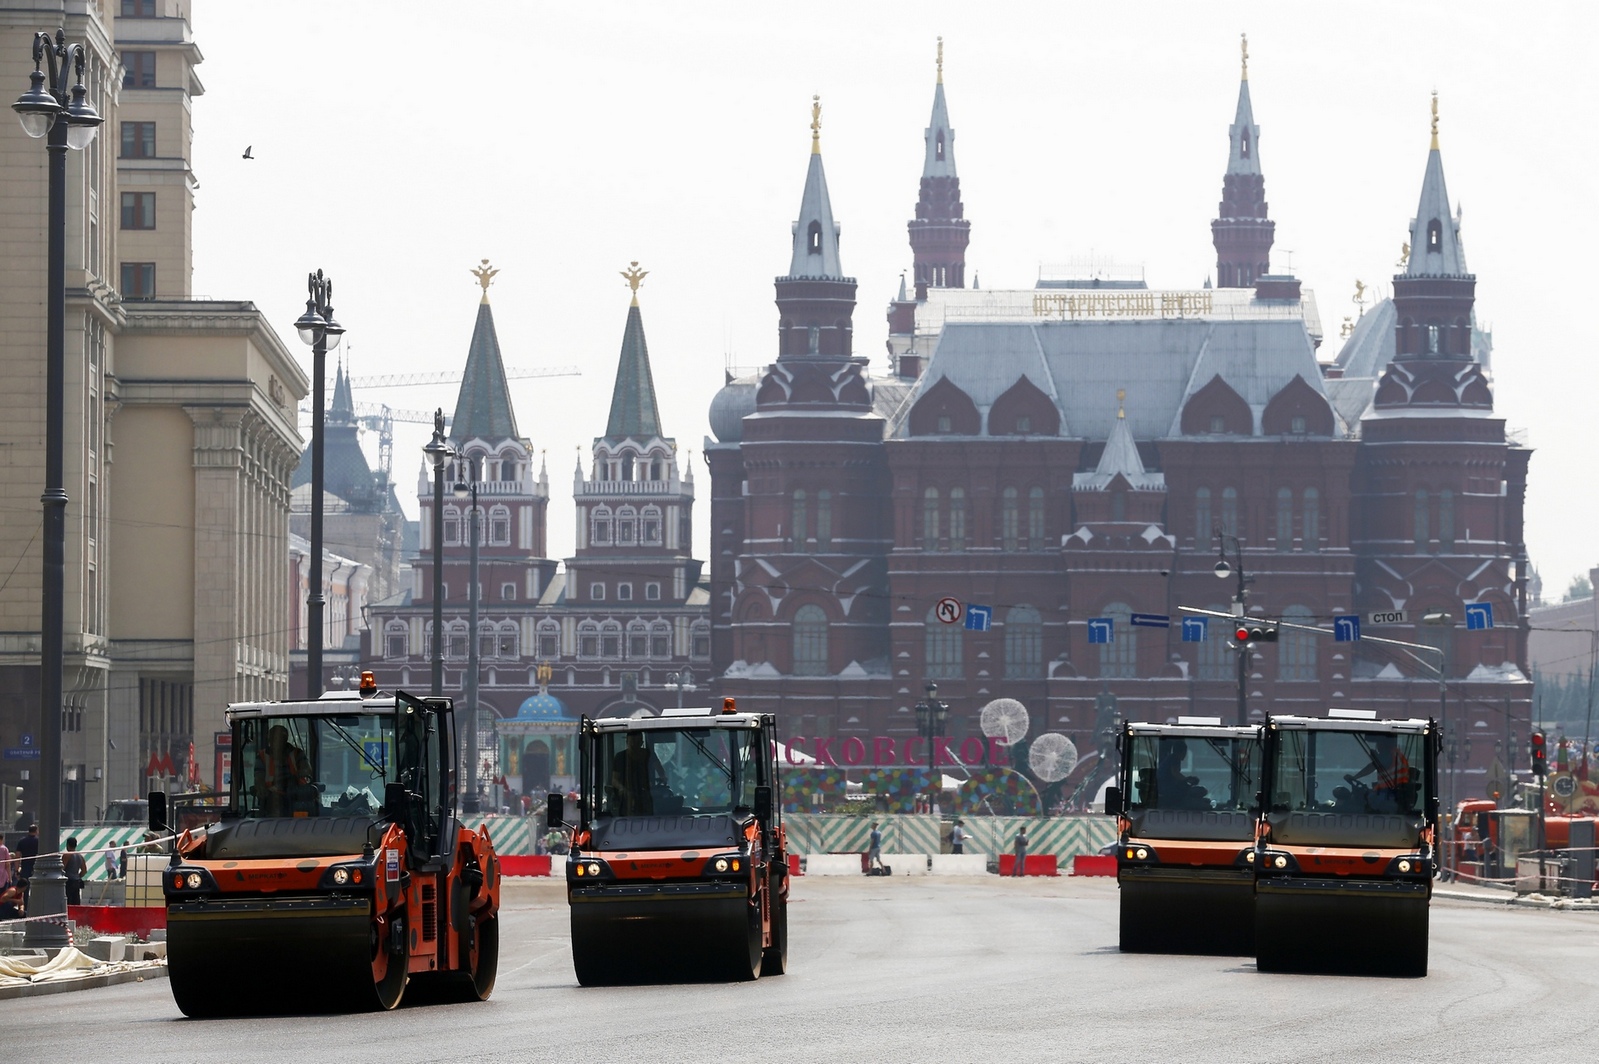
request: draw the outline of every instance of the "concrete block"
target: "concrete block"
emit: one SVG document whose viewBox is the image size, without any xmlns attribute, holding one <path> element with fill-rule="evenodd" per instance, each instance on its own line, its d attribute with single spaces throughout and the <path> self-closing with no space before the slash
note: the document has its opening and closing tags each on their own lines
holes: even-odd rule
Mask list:
<svg viewBox="0 0 1599 1064">
<path fill-rule="evenodd" d="M 79 945 L 80 952 L 97 960 L 108 962 L 119 962 L 125 959 L 127 943 L 123 936 L 97 936 Z"/>
<path fill-rule="evenodd" d="M 894 876 L 924 876 L 928 874 L 928 855 L 923 853 L 883 853 L 882 858 L 883 864 L 891 868 Z"/>
<path fill-rule="evenodd" d="M 941 854 L 932 856 L 932 875 L 981 876 L 989 873 L 989 855 L 980 853 L 965 853 L 959 854 Z"/>
<path fill-rule="evenodd" d="M 158 942 L 136 943 L 130 945 L 128 960 L 157 960 L 165 958 L 167 954 L 167 944 L 163 941 Z"/>
<path fill-rule="evenodd" d="M 811 854 L 806 857 L 805 867 L 807 876 L 839 876 L 848 875 L 859 876 L 863 873 L 860 854 Z"/>
</svg>

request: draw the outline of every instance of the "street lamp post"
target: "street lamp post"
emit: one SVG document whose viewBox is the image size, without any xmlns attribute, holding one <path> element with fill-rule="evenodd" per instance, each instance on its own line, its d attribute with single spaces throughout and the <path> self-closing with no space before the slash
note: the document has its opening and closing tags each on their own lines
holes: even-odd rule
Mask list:
<svg viewBox="0 0 1599 1064">
<path fill-rule="evenodd" d="M 308 296 L 305 313 L 294 323 L 300 340 L 312 348 L 313 368 L 311 494 L 307 629 L 307 673 L 306 698 L 316 700 L 322 693 L 323 628 L 325 601 L 323 573 L 325 358 L 328 351 L 337 347 L 344 331 L 333 316 L 331 280 L 319 269 L 308 276 Z"/>
<path fill-rule="evenodd" d="M 692 672 L 686 668 L 675 673 L 668 674 L 666 678 L 666 685 L 675 688 L 677 693 L 677 709 L 683 709 L 683 697 L 685 692 L 693 692 L 697 690 Z"/>
<path fill-rule="evenodd" d="M 1232 613 L 1237 617 L 1244 618 L 1247 613 L 1246 603 L 1248 578 L 1244 569 L 1239 537 L 1223 531 L 1217 526 L 1215 533 L 1218 543 L 1218 560 L 1213 570 L 1217 577 L 1224 580 L 1236 573 L 1237 584 L 1234 596 Z M 1247 692 L 1248 666 L 1252 653 L 1248 640 L 1238 640 L 1235 645 L 1237 656 L 1237 696 L 1236 723 L 1240 726 L 1248 726 Z M 1226 557 L 1226 543 L 1231 540 L 1234 552 L 1234 563 L 1229 564 Z"/>
<path fill-rule="evenodd" d="M 465 812 L 478 812 L 478 694 L 480 655 L 478 627 L 480 598 L 479 581 L 479 534 L 478 487 L 479 473 L 475 458 L 468 458 L 459 471 L 468 479 L 456 483 L 453 490 L 457 499 L 471 502 L 468 516 L 469 536 L 469 622 L 468 665 L 465 686 L 468 725 L 465 747 L 466 765 Z"/>
<path fill-rule="evenodd" d="M 948 705 L 937 698 L 937 684 L 929 680 L 924 683 L 924 699 L 916 704 L 915 711 L 919 733 L 925 737 L 930 774 L 928 811 L 931 811 L 940 788 L 936 752 L 936 738 L 944 732 L 948 713 Z"/>
<path fill-rule="evenodd" d="M 37 795 L 40 851 L 29 893 L 29 912 L 50 916 L 66 913 L 65 882 L 60 856 L 61 742 L 64 642 L 65 510 L 68 500 L 64 487 L 66 152 L 86 148 L 103 120 L 88 102 L 83 77 L 86 55 L 82 45 L 66 45 L 64 30 L 53 38 L 36 32 L 32 47 L 35 66 L 29 89 L 13 106 L 26 133 L 33 138 L 47 137 L 48 172 L 46 423 L 43 519 L 40 706 L 40 781 Z M 25 945 L 38 948 L 60 948 L 69 944 L 64 921 L 34 920 L 25 925 Z M 76 79 L 69 92 L 70 76 Z"/>
<path fill-rule="evenodd" d="M 432 620 L 431 660 L 432 664 L 430 694 L 435 697 L 442 696 L 443 682 L 443 512 L 445 464 L 455 453 L 444 438 L 444 417 L 441 407 L 435 413 L 434 431 L 431 440 L 423 449 L 432 466 L 434 478 L 434 491 L 432 523 L 433 567 L 432 594 L 433 603 Z"/>
</svg>

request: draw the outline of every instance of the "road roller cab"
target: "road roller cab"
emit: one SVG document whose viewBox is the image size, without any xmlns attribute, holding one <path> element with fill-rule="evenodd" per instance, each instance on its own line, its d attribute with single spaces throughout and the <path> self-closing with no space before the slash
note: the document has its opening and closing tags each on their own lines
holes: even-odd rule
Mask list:
<svg viewBox="0 0 1599 1064">
<path fill-rule="evenodd" d="M 1358 971 L 1424 977 L 1427 969 L 1429 905 L 1436 868 L 1439 806 L 1437 787 L 1438 726 L 1431 719 L 1379 720 L 1369 711 L 1331 710 L 1328 717 L 1268 716 L 1263 733 L 1262 809 L 1256 853 L 1256 951 L 1259 970 Z"/>
<path fill-rule="evenodd" d="M 786 966 L 788 869 L 778 790 L 774 716 L 737 712 L 731 698 L 719 709 L 668 709 L 661 717 L 582 719 L 579 729 L 579 795 L 575 809 L 566 809 L 561 794 L 549 797 L 550 828 L 570 830 L 573 841 L 566 865 L 574 966 L 583 985 L 710 978 L 745 980 L 782 973 Z"/>
<path fill-rule="evenodd" d="M 1254 871 L 1252 864 L 1259 771 L 1259 727 L 1222 727 L 1219 718 L 1182 718 L 1175 724 L 1125 723 L 1118 738 L 1120 765 L 1117 787 L 1107 792 L 1106 810 L 1118 817 L 1117 863 L 1120 900 L 1120 947 L 1122 951 L 1246 954 L 1252 951 Z"/>
<path fill-rule="evenodd" d="M 485 999 L 493 988 L 498 952 L 499 864 L 486 829 L 468 830 L 456 818 L 455 728 L 450 699 L 378 694 L 366 673 L 361 693 L 332 693 L 316 701 L 237 704 L 227 710 L 234 757 L 227 803 L 214 823 L 178 833 L 162 880 L 168 909 L 169 980 L 180 1009 L 189 1016 L 304 1009 L 394 1008 L 410 984 L 437 997 L 460 1000 Z M 166 796 L 157 792 L 150 799 L 152 831 L 167 824 Z"/>
</svg>

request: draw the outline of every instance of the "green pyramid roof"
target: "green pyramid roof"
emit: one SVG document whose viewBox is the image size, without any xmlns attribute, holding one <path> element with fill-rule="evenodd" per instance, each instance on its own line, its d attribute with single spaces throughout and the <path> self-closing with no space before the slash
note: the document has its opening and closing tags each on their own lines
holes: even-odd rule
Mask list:
<svg viewBox="0 0 1599 1064">
<path fill-rule="evenodd" d="M 612 439 L 631 437 L 641 439 L 658 436 L 661 432 L 656 398 L 640 311 L 636 301 L 629 308 L 616 377 L 606 436 Z"/>
<path fill-rule="evenodd" d="M 451 440 L 464 441 L 476 438 L 494 442 L 519 438 L 490 305 L 486 297 L 480 305 L 450 431 Z"/>
</svg>

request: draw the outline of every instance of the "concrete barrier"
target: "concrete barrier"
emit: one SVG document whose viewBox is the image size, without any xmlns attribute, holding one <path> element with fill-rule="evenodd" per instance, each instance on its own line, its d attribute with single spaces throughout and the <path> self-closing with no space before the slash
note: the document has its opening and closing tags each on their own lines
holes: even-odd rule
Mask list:
<svg viewBox="0 0 1599 1064">
<path fill-rule="evenodd" d="M 1032 876 L 1058 876 L 1058 871 L 1056 854 L 1030 854 L 1025 857 L 1023 875 Z M 1010 876 L 1014 870 L 1015 858 L 1013 854 L 1001 854 L 999 861 L 999 875 Z"/>
<path fill-rule="evenodd" d="M 1073 857 L 1071 876 L 1080 876 L 1116 877 L 1118 873 L 1117 858 L 1113 855 L 1080 855 Z"/>
<path fill-rule="evenodd" d="M 928 874 L 928 855 L 924 853 L 883 853 L 882 862 L 891 869 L 894 876 L 924 876 Z"/>
<path fill-rule="evenodd" d="M 860 854 L 808 854 L 805 859 L 805 873 L 811 876 L 862 876 L 862 860 Z"/>
<path fill-rule="evenodd" d="M 504 854 L 499 856 L 501 874 L 510 877 L 550 876 L 556 873 L 551 855 Z M 566 857 L 562 855 L 560 870 L 564 875 Z"/>
<path fill-rule="evenodd" d="M 931 875 L 979 876 L 987 874 L 988 855 L 979 853 L 965 853 L 959 854 L 944 854 L 932 855 Z"/>
</svg>

